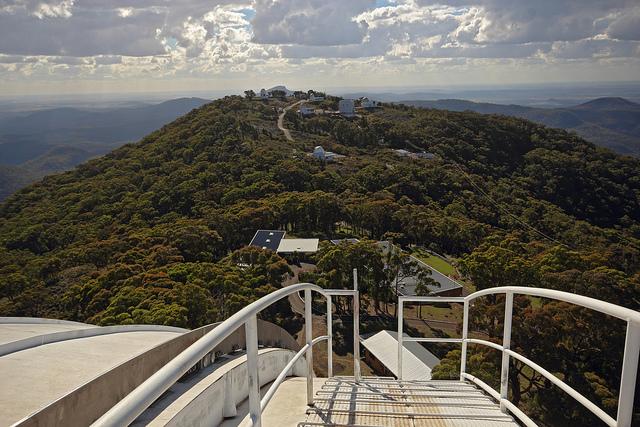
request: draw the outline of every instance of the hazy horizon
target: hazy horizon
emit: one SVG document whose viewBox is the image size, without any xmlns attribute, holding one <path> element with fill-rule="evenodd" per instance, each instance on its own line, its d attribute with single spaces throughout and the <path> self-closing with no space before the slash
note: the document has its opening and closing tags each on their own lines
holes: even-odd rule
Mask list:
<svg viewBox="0 0 640 427">
<path fill-rule="evenodd" d="M 392 102 L 414 100 L 460 99 L 477 102 L 487 102 L 501 104 L 516 104 L 545 107 L 561 107 L 575 105 L 594 99 L 604 97 L 622 97 L 635 102 L 640 102 L 640 80 L 630 82 L 550 83 L 509 85 L 475 85 L 370 87 L 364 86 L 342 87 L 305 87 L 291 86 L 284 82 L 276 82 L 272 85 L 266 85 L 267 89 L 280 83 L 294 90 L 298 89 L 303 90 L 313 89 L 324 90 L 331 94 L 341 96 L 373 96 L 382 101 Z M 251 89 L 258 91 L 259 87 L 247 87 L 236 90 L 230 89 L 226 91 L 205 90 L 141 92 L 98 93 L 45 94 L 8 96 L 0 94 L 0 112 L 23 111 L 62 107 L 86 108 L 91 109 L 125 107 L 148 103 L 158 103 L 185 97 L 193 97 L 213 100 L 228 95 L 242 95 L 244 90 Z"/>
</svg>

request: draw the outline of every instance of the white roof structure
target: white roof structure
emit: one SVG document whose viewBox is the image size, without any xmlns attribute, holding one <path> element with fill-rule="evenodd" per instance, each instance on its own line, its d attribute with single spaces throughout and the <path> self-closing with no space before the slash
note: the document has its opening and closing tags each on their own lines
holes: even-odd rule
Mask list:
<svg viewBox="0 0 640 427">
<path fill-rule="evenodd" d="M 350 99 L 343 99 L 339 101 L 339 110 L 340 114 L 349 116 L 354 114 L 355 111 L 355 107 L 354 100 Z"/>
<path fill-rule="evenodd" d="M 300 114 L 305 115 L 313 115 L 315 112 L 315 107 L 310 105 L 301 105 L 298 111 L 299 111 Z"/>
<path fill-rule="evenodd" d="M 404 341 L 403 356 L 403 380 L 431 380 L 431 371 L 440 361 L 437 357 L 430 352 L 417 342 Z M 397 332 L 387 330 L 383 330 L 361 341 L 363 345 L 377 359 L 389 369 L 394 375 L 398 376 L 398 360 L 397 353 L 398 349 Z M 403 336 L 408 337 L 405 333 Z"/>
<path fill-rule="evenodd" d="M 377 101 L 371 100 L 370 99 L 365 97 L 361 99 L 361 106 L 366 109 L 369 109 L 377 107 Z"/>
<path fill-rule="evenodd" d="M 319 243 L 319 239 L 315 238 L 310 238 L 308 239 L 283 239 L 281 240 L 277 250 L 278 253 L 291 253 L 295 252 L 304 253 L 308 253 L 317 252 Z"/>
</svg>

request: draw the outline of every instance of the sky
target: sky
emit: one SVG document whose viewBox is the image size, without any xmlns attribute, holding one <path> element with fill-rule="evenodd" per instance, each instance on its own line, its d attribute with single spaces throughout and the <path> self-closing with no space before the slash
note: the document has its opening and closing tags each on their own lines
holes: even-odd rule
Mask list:
<svg viewBox="0 0 640 427">
<path fill-rule="evenodd" d="M 149 92 L 258 89 L 284 83 L 291 88 L 382 87 L 532 84 L 558 82 L 640 81 L 640 0 L 259 0 L 237 1 L 176 0 L 0 0 L 0 96 L 50 94 Z"/>
</svg>

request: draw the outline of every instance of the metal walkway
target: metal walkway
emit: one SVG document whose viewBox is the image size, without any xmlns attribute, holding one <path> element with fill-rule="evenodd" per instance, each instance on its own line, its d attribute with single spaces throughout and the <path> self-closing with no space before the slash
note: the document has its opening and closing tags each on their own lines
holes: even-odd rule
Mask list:
<svg viewBox="0 0 640 427">
<path fill-rule="evenodd" d="M 512 417 L 501 412 L 498 404 L 486 394 L 471 383 L 458 381 L 399 381 L 391 378 L 367 377 L 356 383 L 353 378 L 343 377 L 328 378 L 315 395 L 314 406 L 307 410 L 306 421 L 299 423 L 298 427 L 330 426 L 335 427 L 420 427 L 424 426 L 453 427 L 494 427 L 519 426 Z"/>
<path fill-rule="evenodd" d="M 95 421 L 94 427 L 119 427 L 130 424 L 192 368 L 214 353 L 217 347 L 244 325 L 245 344 L 247 359 L 246 374 L 241 376 L 237 386 L 223 388 L 223 395 L 205 402 L 216 420 L 208 425 L 218 424 L 226 417 L 235 416 L 238 393 L 248 393 L 249 426 L 261 427 L 263 412 L 296 363 L 304 357 L 306 364 L 306 393 L 299 393 L 309 407 L 308 412 L 284 410 L 293 416 L 291 422 L 300 426 L 351 426 L 362 427 L 385 426 L 516 426 L 513 416 L 528 427 L 533 427 L 537 424 L 509 400 L 508 392 L 510 359 L 516 359 L 543 376 L 611 427 L 631 427 L 637 373 L 640 356 L 640 312 L 584 296 L 549 289 L 509 286 L 484 289 L 464 297 L 398 297 L 398 381 L 391 378 L 360 378 L 359 291 L 357 285 L 357 270 L 354 270 L 354 289 L 324 289 L 311 283 L 301 283 L 276 290 L 238 311 L 174 358 Z M 511 348 L 511 330 L 513 302 L 516 295 L 553 299 L 590 309 L 623 320 L 627 325 L 616 419 L 554 374 Z M 264 394 L 260 394 L 257 314 L 279 300 L 304 290 L 305 344 L 284 367 Z M 404 342 L 444 342 L 461 344 L 460 381 L 403 380 Z M 421 337 L 403 337 L 403 304 L 444 303 L 463 304 L 463 325 L 461 338 Z M 351 296 L 353 303 L 353 331 L 354 379 L 333 377 L 332 297 Z M 469 313 L 477 297 L 505 294 L 502 344 L 469 337 Z M 487 346 L 503 353 L 499 391 L 466 372 L 467 347 L 469 343 Z M 312 326 L 312 292 L 317 292 L 326 298 L 327 335 L 314 337 Z M 327 380 L 320 382 L 321 388 L 314 394 L 313 361 L 313 345 L 327 341 Z"/>
</svg>

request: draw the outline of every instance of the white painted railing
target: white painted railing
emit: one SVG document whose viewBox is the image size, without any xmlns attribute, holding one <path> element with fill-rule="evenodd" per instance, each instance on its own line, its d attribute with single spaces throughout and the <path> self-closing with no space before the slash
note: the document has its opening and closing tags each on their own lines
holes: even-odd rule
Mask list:
<svg viewBox="0 0 640 427">
<path fill-rule="evenodd" d="M 359 362 L 359 294 L 357 290 L 347 290 L 323 289 L 316 285 L 308 283 L 302 283 L 283 288 L 265 296 L 237 312 L 182 352 L 125 397 L 92 425 L 103 427 L 118 427 L 130 424 L 192 367 L 243 324 L 245 328 L 249 395 L 249 412 L 252 426 L 257 427 L 261 426 L 261 414 L 264 409 L 297 360 L 305 354 L 307 365 L 307 404 L 313 405 L 313 345 L 326 340 L 328 344 L 328 375 L 332 377 L 332 346 L 333 342 L 332 325 L 332 296 L 353 296 L 354 322 L 354 375 L 357 381 L 360 377 Z M 279 300 L 300 291 L 305 292 L 305 335 L 306 343 L 279 375 L 261 400 L 258 377 L 258 357 L 257 314 Z M 312 290 L 321 294 L 327 298 L 327 335 L 312 339 L 312 325 L 311 296 Z"/>
<path fill-rule="evenodd" d="M 473 382 L 499 401 L 503 412 L 510 412 L 528 427 L 535 427 L 537 424 L 508 400 L 509 359 L 512 357 L 529 366 L 576 400 L 611 427 L 631 427 L 636 380 L 640 351 L 640 312 L 595 299 L 565 292 L 547 289 L 509 286 L 487 289 L 473 293 L 466 297 L 399 297 L 398 304 L 398 377 L 402 380 L 402 357 L 403 341 L 462 343 L 460 379 Z M 517 294 L 546 298 L 567 302 L 597 311 L 623 320 L 627 322 L 622 371 L 616 420 L 587 398 L 544 368 L 527 358 L 511 350 L 511 336 L 513 297 Z M 462 338 L 451 339 L 403 337 L 403 304 L 412 302 L 421 303 L 463 303 L 463 321 Z M 495 294 L 505 294 L 505 306 L 503 340 L 502 345 L 479 339 L 468 338 L 469 310 L 470 302 L 479 297 Z M 484 345 L 502 352 L 500 389 L 498 392 L 482 381 L 466 372 L 467 343 Z"/>
<path fill-rule="evenodd" d="M 125 325 L 107 326 L 101 327 L 97 326 L 87 325 L 88 327 L 42 334 L 2 344 L 0 344 L 0 356 L 2 356 L 42 345 L 69 340 L 85 338 L 104 335 L 135 332 L 166 332 L 187 333 L 188 329 L 161 325 Z M 23 322 L 23 324 L 37 324 L 34 322 Z"/>
</svg>

